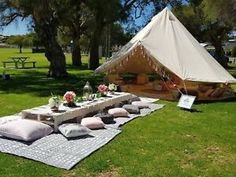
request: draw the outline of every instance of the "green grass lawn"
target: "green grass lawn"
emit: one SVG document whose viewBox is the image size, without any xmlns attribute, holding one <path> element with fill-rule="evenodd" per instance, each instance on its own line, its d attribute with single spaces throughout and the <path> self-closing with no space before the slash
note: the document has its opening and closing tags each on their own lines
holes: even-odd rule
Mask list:
<svg viewBox="0 0 236 177">
<path fill-rule="evenodd" d="M 176 102 L 159 101 L 167 105 L 164 108 L 142 119 L 137 119 L 129 123 L 122 127 L 123 132 L 107 145 L 103 147 L 81 162 L 69 171 L 56 168 L 37 162 L 8 154 L 0 153 L 0 177 L 59 177 L 89 176 L 108 177 L 125 176 L 123 177 L 150 176 L 155 177 L 162 176 L 181 177 L 185 176 L 224 177 L 236 177 L 236 102 L 229 102 L 205 103 L 193 105 L 199 112 L 189 112 L 181 110 L 176 107 Z M 6 71 L 11 75 L 11 80 L 0 80 L 0 116 L 9 115 L 19 112 L 23 109 L 46 104 L 50 96 L 50 92 L 61 95 L 68 90 L 74 90 L 76 93 L 81 94 L 83 86 L 88 79 L 93 86 L 102 82 L 102 78 L 98 76 L 94 76 L 90 70 L 84 70 L 86 63 L 79 69 L 71 66 L 71 62 L 70 55 L 67 55 L 67 66 L 70 77 L 66 79 L 62 79 L 58 80 L 46 77 L 47 71 L 48 63 L 43 54 L 33 54 L 28 50 L 23 50 L 23 56 L 28 56 L 37 61 L 36 65 L 37 69 L 26 69 L 10 70 Z M 0 62 L 10 56 L 19 56 L 18 49 L 0 49 Z M 87 63 L 85 56 L 82 60 Z"/>
</svg>

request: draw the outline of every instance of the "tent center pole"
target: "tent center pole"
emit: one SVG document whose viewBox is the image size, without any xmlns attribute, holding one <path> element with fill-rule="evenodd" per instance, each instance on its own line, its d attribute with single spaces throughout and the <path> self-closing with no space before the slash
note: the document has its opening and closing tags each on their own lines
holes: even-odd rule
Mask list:
<svg viewBox="0 0 236 177">
<path fill-rule="evenodd" d="M 183 79 L 183 83 L 186 95 L 188 95 L 187 89 L 186 86 L 185 81 Z"/>
</svg>

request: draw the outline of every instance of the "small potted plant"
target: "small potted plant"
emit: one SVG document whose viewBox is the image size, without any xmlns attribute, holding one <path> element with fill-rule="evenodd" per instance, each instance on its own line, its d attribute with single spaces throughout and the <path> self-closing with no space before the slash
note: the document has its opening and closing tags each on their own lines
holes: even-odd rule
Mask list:
<svg viewBox="0 0 236 177">
<path fill-rule="evenodd" d="M 50 97 L 48 101 L 50 109 L 54 112 L 57 112 L 59 109 L 59 105 L 60 107 L 61 102 L 60 98 L 58 96 L 52 95 L 51 99 Z"/>
<path fill-rule="evenodd" d="M 111 83 L 108 85 L 108 89 L 112 95 L 113 93 L 114 95 L 114 93 L 117 89 L 117 85 L 113 84 L 115 83 Z"/>
<path fill-rule="evenodd" d="M 148 75 L 149 81 L 150 81 L 153 82 L 151 81 L 161 80 L 160 74 L 159 76 L 157 73 L 151 73 L 149 74 Z"/>
<path fill-rule="evenodd" d="M 63 98 L 65 102 L 64 105 L 70 107 L 76 107 L 75 100 L 76 102 L 76 94 L 72 91 L 68 91 L 64 94 Z"/>
<path fill-rule="evenodd" d="M 134 82 L 137 76 L 137 74 L 131 73 L 125 73 L 121 74 L 121 76 L 123 80 L 126 84 L 130 84 Z"/>
</svg>

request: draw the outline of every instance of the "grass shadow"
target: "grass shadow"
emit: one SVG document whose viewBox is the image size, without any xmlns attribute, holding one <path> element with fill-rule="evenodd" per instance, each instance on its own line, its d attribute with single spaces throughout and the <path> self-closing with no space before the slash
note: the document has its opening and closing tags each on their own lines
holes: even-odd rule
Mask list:
<svg viewBox="0 0 236 177">
<path fill-rule="evenodd" d="M 101 83 L 103 82 L 103 76 L 98 75 L 94 75 L 91 71 L 85 71 L 84 73 L 70 74 L 68 77 L 64 78 L 57 79 L 51 78 L 46 77 L 46 73 L 42 71 L 42 72 L 34 70 L 24 70 L 19 73 L 15 73 L 11 74 L 11 79 L 9 80 L 1 80 L 0 89 L 1 93 L 18 93 L 16 94 L 24 93 L 28 93 L 36 95 L 41 97 L 45 97 L 50 96 L 51 92 L 58 95 L 63 95 L 66 91 L 71 90 L 75 91 L 78 94 L 82 94 L 84 85 L 86 84 L 86 81 L 89 81 L 94 90 L 95 91 L 96 91 L 96 87 Z"/>
<path fill-rule="evenodd" d="M 88 70 L 88 64 L 86 63 L 84 63 L 80 66 L 75 66 L 71 64 L 68 64 L 66 65 L 68 69 L 76 69 L 79 70 L 77 69 L 82 70 Z"/>
<path fill-rule="evenodd" d="M 195 108 L 188 109 L 182 108 L 180 109 L 187 112 L 196 113 L 201 113 L 204 112 Z"/>
</svg>

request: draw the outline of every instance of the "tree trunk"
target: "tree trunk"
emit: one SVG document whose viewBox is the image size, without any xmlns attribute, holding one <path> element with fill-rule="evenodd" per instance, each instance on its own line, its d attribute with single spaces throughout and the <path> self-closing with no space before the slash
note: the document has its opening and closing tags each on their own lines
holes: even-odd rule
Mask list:
<svg viewBox="0 0 236 177">
<path fill-rule="evenodd" d="M 19 48 L 20 51 L 18 52 L 22 53 L 22 45 L 20 43 Z"/>
<path fill-rule="evenodd" d="M 224 39 L 227 33 L 231 28 L 232 27 L 225 25 L 227 24 L 222 25 L 222 23 L 218 21 L 216 23 L 210 24 L 208 32 L 208 36 L 210 41 L 215 48 L 215 54 L 214 56 L 217 61 L 225 68 L 229 67 L 228 66 L 228 61 L 226 55 L 225 57 L 225 52 L 222 46 L 222 42 Z"/>
<path fill-rule="evenodd" d="M 99 65 L 99 48 L 98 50 L 99 46 L 100 38 L 102 31 L 102 30 L 104 26 L 103 21 L 103 17 L 100 16 L 98 12 L 96 19 L 96 24 L 94 28 L 95 28 L 95 30 L 92 36 L 90 50 L 89 63 L 88 68 L 92 70 L 95 70 Z"/>
<path fill-rule="evenodd" d="M 53 77 L 58 78 L 65 77 L 69 74 L 66 71 L 66 67 L 65 58 L 64 54 L 60 46 L 57 44 L 53 42 L 50 48 L 45 46 L 45 55 L 50 63 L 48 74 L 48 77 Z"/>
<path fill-rule="evenodd" d="M 225 56 L 225 53 L 223 48 L 222 45 L 221 41 L 215 41 L 213 42 L 212 40 L 212 44 L 215 48 L 215 54 L 214 56 L 217 61 L 225 68 L 226 68 L 228 67 L 227 60 Z"/>
<path fill-rule="evenodd" d="M 99 35 L 98 37 L 95 33 L 91 41 L 90 53 L 89 58 L 89 66 L 88 64 L 89 69 L 94 70 L 99 66 L 99 53 L 98 49 L 99 45 Z"/>
<path fill-rule="evenodd" d="M 72 49 L 72 64 L 75 66 L 80 66 L 82 65 L 81 56 L 81 52 L 80 48 L 79 39 L 76 39 L 73 44 Z"/>
<path fill-rule="evenodd" d="M 57 34 L 57 27 L 54 23 L 50 21 L 50 22 L 45 21 L 41 21 L 35 24 L 35 31 L 36 31 L 43 42 L 45 49 L 45 55 L 47 59 L 50 63 L 48 74 L 48 77 L 52 77 L 59 78 L 67 76 L 68 74 L 66 70 L 66 65 L 65 56 L 61 47 L 58 43 L 56 38 Z"/>
</svg>

